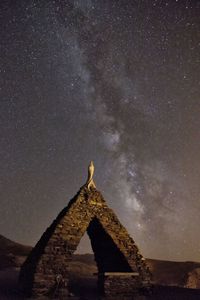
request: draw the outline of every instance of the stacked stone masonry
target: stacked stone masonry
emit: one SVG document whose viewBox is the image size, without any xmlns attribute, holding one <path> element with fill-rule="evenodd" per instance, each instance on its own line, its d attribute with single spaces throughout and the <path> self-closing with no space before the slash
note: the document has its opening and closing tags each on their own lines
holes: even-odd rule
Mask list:
<svg viewBox="0 0 200 300">
<path fill-rule="evenodd" d="M 83 187 L 76 196 L 72 199 L 67 207 L 62 211 L 43 235 L 30 254 L 21 269 L 20 276 L 20 284 L 23 291 L 26 295 L 34 297 L 47 296 L 56 297 L 59 299 L 67 299 L 70 292 L 69 287 L 70 261 L 83 235 L 87 231 L 90 238 L 96 261 L 99 273 L 99 286 L 102 293 L 107 294 L 112 294 L 121 290 L 133 290 L 150 284 L 150 273 L 143 258 L 134 242 L 111 209 L 107 205 L 100 192 L 95 189 L 88 190 L 87 187 Z M 137 279 L 129 276 L 128 278 L 117 276 L 112 277 L 101 276 L 107 272 L 138 272 Z"/>
</svg>

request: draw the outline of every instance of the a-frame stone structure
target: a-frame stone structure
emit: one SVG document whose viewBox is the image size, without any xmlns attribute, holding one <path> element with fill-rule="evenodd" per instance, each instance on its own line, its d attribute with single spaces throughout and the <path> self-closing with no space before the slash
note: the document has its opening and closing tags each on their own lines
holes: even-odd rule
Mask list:
<svg viewBox="0 0 200 300">
<path fill-rule="evenodd" d="M 76 249 L 83 235 L 87 231 L 90 239 L 96 262 L 98 269 L 98 284 L 100 292 L 105 296 L 110 297 L 120 293 L 126 295 L 130 295 L 136 290 L 150 285 L 150 272 L 146 265 L 145 260 L 139 252 L 138 248 L 133 240 L 119 221 L 113 211 L 109 208 L 100 192 L 96 189 L 92 178 L 94 169 L 90 164 L 87 184 L 81 188 L 77 194 L 61 212 L 42 236 L 31 252 L 21 269 L 19 280 L 20 280 L 20 285 L 26 295 L 35 297 L 46 296 L 57 297 L 57 299 L 68 299 L 69 291 L 69 267 L 72 256 Z"/>
</svg>

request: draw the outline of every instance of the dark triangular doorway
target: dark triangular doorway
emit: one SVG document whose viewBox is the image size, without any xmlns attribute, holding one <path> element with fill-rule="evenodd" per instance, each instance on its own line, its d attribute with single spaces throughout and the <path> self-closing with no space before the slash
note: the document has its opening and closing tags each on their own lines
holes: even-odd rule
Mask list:
<svg viewBox="0 0 200 300">
<path fill-rule="evenodd" d="M 69 289 L 70 293 L 76 296 L 95 299 L 98 294 L 98 280 L 97 273 L 108 273 L 117 272 L 128 273 L 133 272 L 122 253 L 105 230 L 97 218 L 96 217 L 91 220 L 87 229 L 87 233 L 84 234 L 76 250 L 72 256 L 72 260 L 69 264 L 70 271 L 69 278 Z"/>
<path fill-rule="evenodd" d="M 91 241 L 93 251 L 95 256 L 95 260 L 97 263 L 99 273 L 112 272 L 132 272 L 132 270 L 128 263 L 123 254 L 116 245 L 112 238 L 110 236 L 103 227 L 99 220 L 95 217 L 90 223 L 87 230 L 89 236 Z"/>
</svg>

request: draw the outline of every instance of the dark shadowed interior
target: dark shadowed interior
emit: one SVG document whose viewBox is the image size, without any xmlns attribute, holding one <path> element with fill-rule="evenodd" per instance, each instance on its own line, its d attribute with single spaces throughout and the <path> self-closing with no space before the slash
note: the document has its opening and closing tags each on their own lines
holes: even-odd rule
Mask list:
<svg viewBox="0 0 200 300">
<path fill-rule="evenodd" d="M 91 241 L 91 243 L 98 269 L 99 273 L 110 272 L 131 272 L 132 270 L 126 260 L 124 256 L 117 246 L 116 245 L 113 240 L 104 229 L 100 222 L 99 222 L 97 218 L 94 218 L 90 223 L 88 228 L 87 231 Z"/>
</svg>

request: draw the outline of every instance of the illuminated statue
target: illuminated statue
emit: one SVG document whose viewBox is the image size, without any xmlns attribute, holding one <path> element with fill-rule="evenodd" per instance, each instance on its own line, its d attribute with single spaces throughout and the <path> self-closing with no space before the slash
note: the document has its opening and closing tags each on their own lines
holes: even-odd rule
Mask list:
<svg viewBox="0 0 200 300">
<path fill-rule="evenodd" d="M 91 187 L 96 188 L 93 178 L 94 170 L 94 166 L 93 161 L 91 161 L 88 167 L 88 178 L 86 184 L 87 187 L 90 191 Z"/>
</svg>

